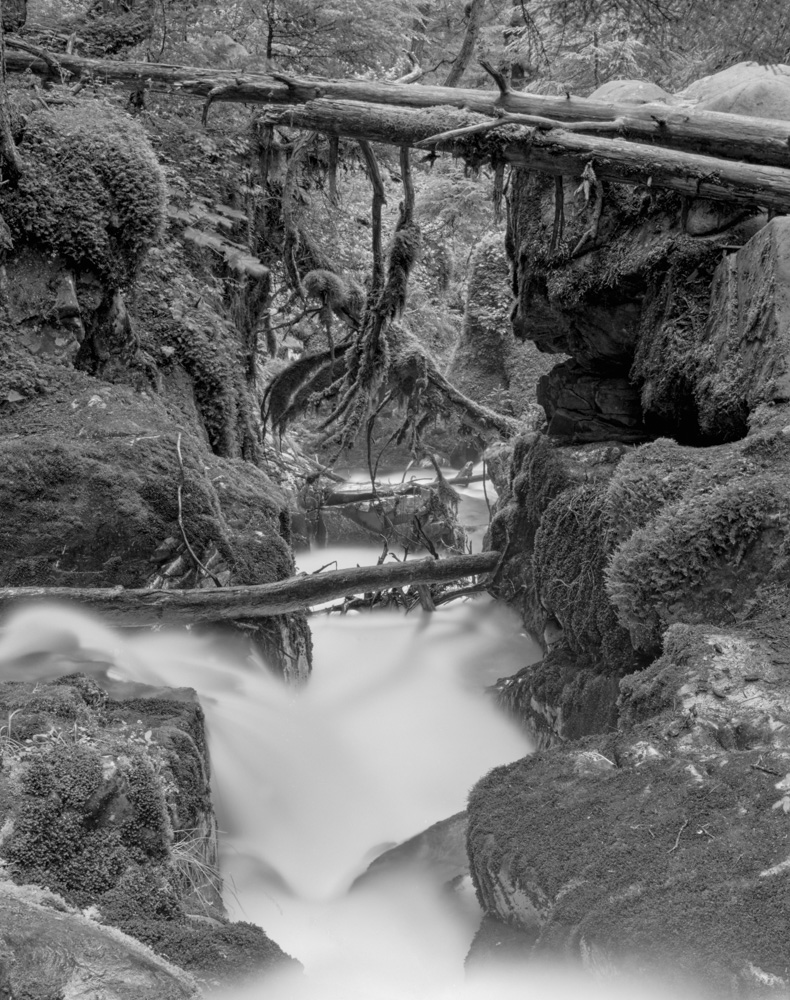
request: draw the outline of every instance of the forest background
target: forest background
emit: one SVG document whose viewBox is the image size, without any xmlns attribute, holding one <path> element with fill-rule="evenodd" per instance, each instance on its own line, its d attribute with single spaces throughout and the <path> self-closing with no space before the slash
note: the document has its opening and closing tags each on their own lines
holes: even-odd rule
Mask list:
<svg viewBox="0 0 790 1000">
<path fill-rule="evenodd" d="M 790 47 L 790 11 L 780 0 L 720 0 L 702 5 L 691 0 L 409 0 L 396 4 L 358 0 L 29 0 L 22 39 L 55 55 L 62 51 L 99 59 L 145 61 L 247 73 L 280 73 L 472 87 L 491 87 L 482 60 L 501 71 L 514 88 L 540 93 L 586 95 L 609 80 L 643 77 L 674 93 L 693 80 L 743 59 L 768 64 L 786 61 Z M 221 104 L 202 122 L 203 107 L 189 97 L 139 92 L 131 97 L 91 80 L 97 98 L 125 105 L 142 122 L 168 174 L 170 223 L 160 255 L 202 254 L 205 304 L 243 332 L 253 356 L 248 367 L 252 391 L 263 404 L 265 386 L 297 359 L 328 350 L 358 323 L 374 265 L 371 235 L 369 167 L 357 144 L 281 128 L 274 130 L 264 155 L 258 108 Z M 461 331 L 473 251 L 489 233 L 505 232 L 499 204 L 491 205 L 498 181 L 488 166 L 476 171 L 453 158 L 411 155 L 419 248 L 409 272 L 408 296 L 398 303 L 399 327 L 446 370 Z M 397 230 L 404 181 L 397 147 L 375 148 L 384 187 L 384 244 Z M 396 428 L 414 449 L 435 415 L 426 397 Z M 349 445 L 365 424 L 364 419 L 349 420 L 307 440 Z M 504 414 L 519 416 L 519 405 L 503 389 L 476 400 Z M 192 286 L 175 272 L 169 287 L 179 315 L 188 312 Z M 301 394 L 299 415 L 320 396 L 315 384 Z M 381 385 L 366 404 L 365 417 L 380 410 Z M 339 449 L 331 446 L 322 456 L 333 460 Z"/>
</svg>

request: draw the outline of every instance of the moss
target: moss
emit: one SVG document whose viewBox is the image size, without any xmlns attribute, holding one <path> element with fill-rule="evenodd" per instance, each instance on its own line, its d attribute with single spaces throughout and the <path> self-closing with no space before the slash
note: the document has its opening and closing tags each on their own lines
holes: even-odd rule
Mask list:
<svg viewBox="0 0 790 1000">
<path fill-rule="evenodd" d="M 771 541 L 771 532 L 790 530 L 790 508 L 784 475 L 740 476 L 729 482 L 696 491 L 663 509 L 647 526 L 634 532 L 616 551 L 606 571 L 606 590 L 617 609 L 620 620 L 629 628 L 634 642 L 643 649 L 656 648 L 664 628 L 680 614 L 714 622 L 722 620 L 722 608 L 730 618 L 752 595 L 752 585 L 771 572 L 769 554 L 776 555 L 777 544 Z"/>
<path fill-rule="evenodd" d="M 184 920 L 166 920 L 128 919 L 119 925 L 121 929 L 147 944 L 156 952 L 181 968 L 185 969 L 212 983 L 234 983 L 259 977 L 262 972 L 276 967 L 295 963 L 258 927 L 244 922 L 209 926 Z"/>
<path fill-rule="evenodd" d="M 91 268 L 113 287 L 129 285 L 144 254 L 160 234 L 164 216 L 165 188 L 162 173 L 142 130 L 131 119 L 97 102 L 36 111 L 28 116 L 18 148 L 28 166 L 17 187 L 0 198 L 0 208 L 16 240 L 33 242 L 68 259 L 74 265 Z"/>
<path fill-rule="evenodd" d="M 536 537 L 533 558 L 535 585 L 544 608 L 556 617 L 562 627 L 565 640 L 573 651 L 599 663 L 602 669 L 612 673 L 626 672 L 634 667 L 634 653 L 627 633 L 619 623 L 604 586 L 604 576 L 613 545 L 613 538 L 609 535 L 605 485 L 590 484 L 561 494 L 544 512 Z"/>
<path fill-rule="evenodd" d="M 118 776 L 108 781 L 104 776 L 102 752 L 98 746 L 73 744 L 60 740 L 28 752 L 21 780 L 22 797 L 15 811 L 13 830 L 2 851 L 16 880 L 41 883 L 82 905 L 95 901 L 96 897 L 114 886 L 131 860 L 160 862 L 168 857 L 171 834 L 162 790 L 154 774 L 151 763 L 142 753 L 117 759 Z"/>
<path fill-rule="evenodd" d="M 709 630 L 683 624 L 674 624 L 663 635 L 663 655 L 647 668 L 622 679 L 620 686 L 620 722 L 623 727 L 635 725 L 674 707 L 678 691 L 685 681 L 689 664 L 702 661 L 711 653 L 711 646 L 704 641 Z"/>
<path fill-rule="evenodd" d="M 565 951 L 581 940 L 611 956 L 634 956 L 651 963 L 690 964 L 704 976 L 716 977 L 716 987 L 722 987 L 722 977 L 745 970 L 749 962 L 770 973 L 786 977 L 789 970 L 785 945 L 787 870 L 765 879 L 759 874 L 786 859 L 786 817 L 773 806 L 777 799 L 776 778 L 753 768 L 765 759 L 764 749 L 693 761 L 703 780 L 690 777 L 687 757 L 601 771 L 579 772 L 579 752 L 589 750 L 616 759 L 616 749 L 599 736 L 574 745 L 573 750 L 554 749 L 492 771 L 474 789 L 470 798 L 468 845 L 478 895 L 489 912 L 496 912 L 496 874 L 506 868 L 516 886 L 527 886 L 530 897 L 544 893 L 547 920 L 541 932 L 540 949 Z"/>
</svg>

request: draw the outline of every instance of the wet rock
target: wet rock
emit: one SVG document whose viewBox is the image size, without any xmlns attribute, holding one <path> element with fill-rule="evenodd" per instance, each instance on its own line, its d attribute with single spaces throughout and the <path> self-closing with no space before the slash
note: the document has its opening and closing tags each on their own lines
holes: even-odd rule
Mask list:
<svg viewBox="0 0 790 1000">
<path fill-rule="evenodd" d="M 782 414 L 766 410 L 761 428 L 740 443 L 696 450 L 662 439 L 626 452 L 610 447 L 560 448 L 538 434 L 521 440 L 514 449 L 510 477 L 491 526 L 491 543 L 498 547 L 513 539 L 496 586 L 498 594 L 518 610 L 531 634 L 540 636 L 551 622 L 562 629 L 561 639 L 540 664 L 531 666 L 499 686 L 500 698 L 545 741 L 610 728 L 617 680 L 658 656 L 665 630 L 673 624 L 724 626 L 769 605 L 790 580 L 785 548 L 790 530 L 790 509 L 784 487 L 790 455 Z"/>
<path fill-rule="evenodd" d="M 355 888 L 379 876 L 385 876 L 405 867 L 422 869 L 431 880 L 442 884 L 452 882 L 468 874 L 469 868 L 466 850 L 466 833 L 467 819 L 465 811 L 434 824 L 424 831 L 384 852 L 374 859 L 363 874 L 354 883 Z"/>
<path fill-rule="evenodd" d="M 87 918 L 53 894 L 30 886 L 20 887 L 4 881 L 0 886 L 0 941 L 2 945 L 2 977 L 12 997 L 44 997 L 67 996 L 76 1000 L 136 1000 L 141 996 L 156 996 L 162 1000 L 180 1000 L 199 996 L 198 985 L 193 978 L 129 936 Z"/>
<path fill-rule="evenodd" d="M 544 409 L 548 422 L 547 433 L 556 440 L 565 443 L 582 443 L 617 440 L 628 443 L 642 441 L 647 437 L 643 421 L 639 392 L 626 376 L 614 377 L 588 371 L 574 359 L 553 368 L 549 374 L 541 376 L 538 384 L 537 399 Z"/>
</svg>

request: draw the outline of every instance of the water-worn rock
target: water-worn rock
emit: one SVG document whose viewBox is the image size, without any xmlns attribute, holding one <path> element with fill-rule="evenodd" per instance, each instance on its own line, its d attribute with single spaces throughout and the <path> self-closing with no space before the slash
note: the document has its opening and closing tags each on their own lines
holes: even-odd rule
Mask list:
<svg viewBox="0 0 790 1000">
<path fill-rule="evenodd" d="M 46 1000 L 67 996 L 73 1000 L 139 1000 L 143 997 L 155 996 L 160 1000 L 184 1000 L 200 995 L 197 983 L 192 976 L 177 968 L 131 937 L 87 918 L 56 895 L 30 886 L 21 887 L 3 881 L 0 885 L 0 982 L 10 997 L 34 997 Z"/>
<path fill-rule="evenodd" d="M 427 878 L 440 884 L 452 882 L 468 874 L 469 867 L 466 849 L 466 834 L 467 818 L 465 812 L 460 812 L 444 820 L 439 821 L 420 833 L 378 855 L 371 863 L 363 874 L 355 880 L 354 887 L 362 885 L 379 876 L 386 876 L 403 868 L 419 868 Z"/>
</svg>

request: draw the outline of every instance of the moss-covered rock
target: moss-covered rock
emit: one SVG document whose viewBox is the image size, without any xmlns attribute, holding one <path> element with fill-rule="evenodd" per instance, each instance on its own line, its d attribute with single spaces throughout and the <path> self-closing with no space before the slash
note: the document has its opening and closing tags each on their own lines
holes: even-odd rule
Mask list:
<svg viewBox="0 0 790 1000">
<path fill-rule="evenodd" d="M 17 186 L 0 197 L 0 209 L 16 242 L 32 242 L 51 253 L 60 254 L 77 267 L 90 267 L 112 287 L 129 285 L 145 253 L 160 235 L 164 219 L 165 193 L 164 177 L 142 129 L 129 117 L 97 102 L 32 111 L 24 120 L 17 136 L 19 151 L 27 166 Z"/>
<path fill-rule="evenodd" d="M 542 636 L 551 655 L 541 664 L 528 667 L 510 685 L 499 685 L 503 703 L 564 738 L 611 727 L 617 687 L 592 681 L 592 674 L 617 678 L 641 668 L 660 653 L 664 630 L 675 623 L 724 627 L 740 620 L 748 628 L 790 582 L 790 508 L 785 486 L 790 468 L 790 434 L 786 433 L 784 410 L 766 411 L 765 422 L 741 442 L 704 449 L 687 448 L 665 438 L 635 449 L 559 448 L 542 435 L 522 439 L 515 447 L 508 484 L 501 496 L 490 534 L 492 546 L 508 551 L 496 592 L 519 610 L 532 634 Z"/>
<path fill-rule="evenodd" d="M 189 968 L 205 986 L 227 985 L 291 960 L 255 926 L 228 923 L 223 906 L 218 865 L 217 828 L 210 797 L 210 772 L 203 715 L 194 693 L 161 691 L 153 698 L 112 699 L 86 675 L 70 675 L 51 683 L 6 683 L 0 686 L 0 717 L 7 719 L 0 741 L 2 764 L 0 771 L 0 858 L 15 883 L 44 886 L 147 945 L 180 968 Z M 114 693 L 126 694 L 126 685 L 116 685 Z"/>
<path fill-rule="evenodd" d="M 780 785 L 790 758 L 760 751 L 698 753 L 674 758 L 663 741 L 633 737 L 620 743 L 594 737 L 570 748 L 556 748 L 494 771 L 473 790 L 469 811 L 469 850 L 477 891 L 486 911 L 539 934 L 536 950 L 539 954 L 582 958 L 591 956 L 638 970 L 658 972 L 678 985 L 686 980 L 712 996 L 752 996 L 762 988 L 784 997 L 790 977 L 784 938 L 787 926 L 786 819 Z"/>
</svg>

